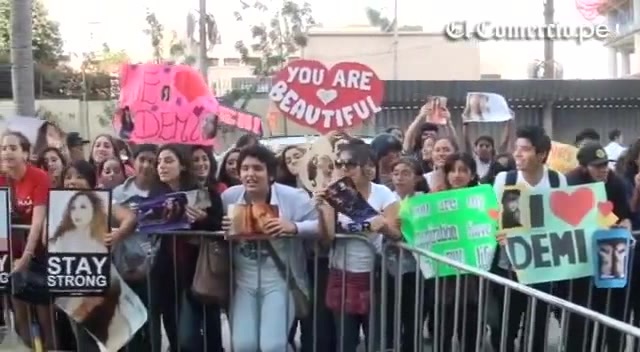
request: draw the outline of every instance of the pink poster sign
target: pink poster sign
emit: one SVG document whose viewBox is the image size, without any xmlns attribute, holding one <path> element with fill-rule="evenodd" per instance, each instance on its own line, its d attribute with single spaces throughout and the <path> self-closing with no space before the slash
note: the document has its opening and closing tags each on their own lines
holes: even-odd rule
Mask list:
<svg viewBox="0 0 640 352">
<path fill-rule="evenodd" d="M 249 123 L 244 122 L 240 126 L 237 111 L 231 118 L 228 113 L 221 117 L 220 113 L 228 112 L 229 108 L 222 108 L 198 72 L 189 66 L 161 64 L 127 64 L 122 66 L 120 76 L 120 95 L 117 112 L 113 121 L 114 128 L 121 137 L 137 143 L 154 143 L 163 144 L 170 143 L 214 145 L 218 126 L 218 122 L 239 127 L 254 133 L 257 128 L 253 128 L 253 120 Z"/>
</svg>

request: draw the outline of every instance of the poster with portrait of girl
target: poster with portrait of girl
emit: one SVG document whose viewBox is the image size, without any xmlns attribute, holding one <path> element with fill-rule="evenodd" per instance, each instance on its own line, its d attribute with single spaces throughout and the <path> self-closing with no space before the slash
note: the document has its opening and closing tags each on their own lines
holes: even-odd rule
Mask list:
<svg viewBox="0 0 640 352">
<path fill-rule="evenodd" d="M 517 186 L 508 186 L 503 189 L 502 195 L 499 200 L 501 208 L 500 215 L 500 229 L 507 233 L 516 232 L 516 233 L 530 228 L 530 209 L 528 201 L 527 191 L 523 187 Z"/>
<path fill-rule="evenodd" d="M 229 205 L 227 215 L 231 221 L 230 235 L 235 236 L 241 236 L 245 238 L 258 238 L 268 236 L 268 231 L 266 231 L 268 219 L 277 219 L 279 216 L 279 210 L 277 205 L 267 204 L 235 204 L 233 205 Z"/>
<path fill-rule="evenodd" d="M 47 282 L 52 293 L 56 296 L 54 304 L 94 337 L 101 350 L 116 351 L 123 347 L 143 325 L 147 319 L 146 309 L 138 297 L 121 278 L 116 269 L 109 260 L 109 250 L 104 243 L 104 238 L 111 230 L 109 226 L 111 198 L 110 192 L 102 190 L 50 190 L 49 198 L 47 232 L 48 244 L 48 268 Z"/>
<path fill-rule="evenodd" d="M 513 113 L 509 108 L 506 100 L 503 96 L 494 93 L 476 92 L 468 92 L 466 99 L 466 104 L 462 115 L 463 123 L 476 122 L 501 122 L 509 120 L 513 118 Z"/>
</svg>

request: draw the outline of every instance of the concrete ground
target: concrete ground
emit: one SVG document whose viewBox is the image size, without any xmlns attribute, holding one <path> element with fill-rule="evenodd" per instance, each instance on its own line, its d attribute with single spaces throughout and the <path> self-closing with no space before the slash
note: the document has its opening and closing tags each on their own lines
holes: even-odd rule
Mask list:
<svg viewBox="0 0 640 352">
<path fill-rule="evenodd" d="M 31 350 L 22 344 L 15 333 L 8 333 L 7 328 L 0 328 L 0 352 L 29 352 Z M 549 327 L 549 347 L 547 352 L 559 352 L 560 334 L 560 327 L 558 323 L 555 319 L 551 319 Z M 225 315 L 222 319 L 223 327 L 223 340 L 225 348 L 227 352 L 231 352 L 230 341 L 230 332 L 228 322 Z M 433 349 L 429 341 L 425 338 L 424 352 L 432 352 Z M 168 343 L 165 336 L 163 336 L 163 350 L 168 350 Z M 492 351 L 487 340 L 485 344 L 483 352 L 488 352 Z M 363 342 L 358 350 L 364 352 L 365 348 Z M 631 351 L 630 345 L 626 350 Z M 299 333 L 297 339 L 299 343 Z"/>
</svg>

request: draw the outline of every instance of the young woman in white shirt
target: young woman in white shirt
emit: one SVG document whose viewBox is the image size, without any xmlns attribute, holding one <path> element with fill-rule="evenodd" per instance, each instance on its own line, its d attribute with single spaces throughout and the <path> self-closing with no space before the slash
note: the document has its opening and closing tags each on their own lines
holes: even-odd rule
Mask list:
<svg viewBox="0 0 640 352">
<path fill-rule="evenodd" d="M 319 229 L 332 239 L 336 233 L 351 235 L 362 236 L 362 239 L 338 239 L 334 241 L 330 258 L 330 271 L 326 299 L 327 306 L 334 312 L 338 336 L 344 337 L 335 350 L 345 352 L 355 352 L 360 342 L 360 331 L 362 327 L 369 343 L 373 342 L 375 334 L 370 334 L 370 312 L 371 294 L 374 289 L 373 284 L 370 280 L 372 271 L 376 270 L 376 262 L 383 238 L 399 239 L 401 235 L 397 225 L 397 214 L 399 203 L 396 196 L 387 187 L 371 182 L 366 169 L 375 165 L 373 150 L 366 144 L 349 144 L 341 146 L 335 165 L 336 178 L 350 177 L 354 183 L 358 192 L 380 214 L 359 225 L 345 215 L 337 212 L 324 201 L 324 191 L 316 194 L 321 220 Z M 345 292 L 345 301 L 343 306 L 342 298 L 343 288 Z"/>
</svg>

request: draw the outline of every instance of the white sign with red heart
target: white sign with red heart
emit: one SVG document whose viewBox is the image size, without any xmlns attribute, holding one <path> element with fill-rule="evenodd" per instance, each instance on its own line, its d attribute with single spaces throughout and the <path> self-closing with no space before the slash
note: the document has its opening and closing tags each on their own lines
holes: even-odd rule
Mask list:
<svg viewBox="0 0 640 352">
<path fill-rule="evenodd" d="M 381 110 L 381 104 L 384 94 L 384 84 L 370 68 L 362 64 L 349 62 L 338 63 L 328 70 L 321 62 L 310 60 L 297 60 L 290 63 L 274 77 L 274 83 L 269 95 L 281 112 L 291 120 L 311 127 L 323 134 L 336 130 L 358 126 Z"/>
</svg>

